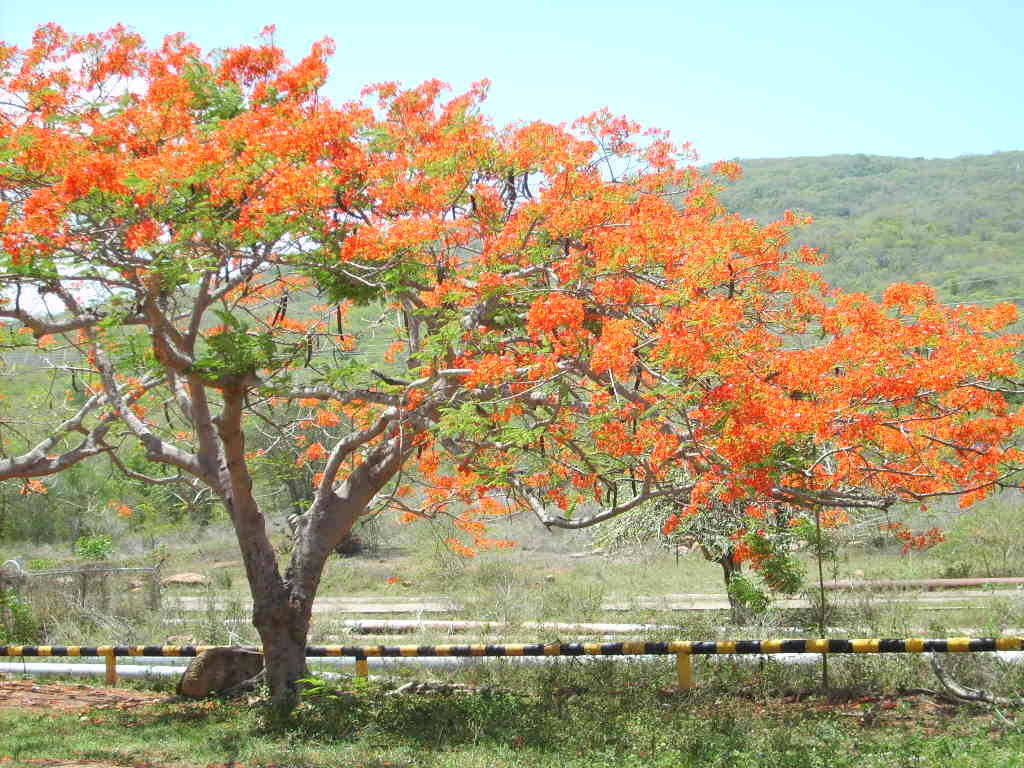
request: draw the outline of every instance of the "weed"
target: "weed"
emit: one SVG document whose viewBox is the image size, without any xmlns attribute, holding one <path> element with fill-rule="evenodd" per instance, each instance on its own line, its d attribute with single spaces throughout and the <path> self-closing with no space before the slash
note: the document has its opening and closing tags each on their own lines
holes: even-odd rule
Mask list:
<svg viewBox="0 0 1024 768">
<path fill-rule="evenodd" d="M 0 758 L 28 759 L 71 758 L 168 764 L 181 762 L 345 766 L 440 766 L 447 768 L 530 766 L 553 768 L 669 766 L 836 768 L 942 767 L 955 764 L 1015 765 L 1024 749 L 1024 736 L 1015 713 L 990 713 L 974 708 L 936 709 L 926 699 L 901 697 L 896 686 L 884 693 L 863 680 L 830 699 L 806 695 L 816 680 L 812 667 L 706 659 L 699 666 L 700 688 L 682 693 L 672 687 L 672 665 L 659 660 L 628 661 L 564 659 L 549 665 L 495 664 L 454 673 L 479 677 L 476 690 L 461 693 L 399 694 L 378 682 L 344 678 L 339 681 L 307 680 L 297 709 L 287 714 L 262 703 L 212 701 L 168 704 L 140 710 L 101 710 L 54 716 L 43 719 L 0 713 Z M 894 657 L 845 658 L 834 666 L 835 683 L 853 683 L 882 664 L 897 687 L 925 660 Z M 978 666 L 965 658 L 950 661 L 949 668 L 971 685 L 990 684 L 1004 670 Z"/>
<path fill-rule="evenodd" d="M 213 582 L 218 589 L 229 590 L 232 588 L 234 580 L 233 575 L 227 568 L 217 569 L 214 573 Z"/>
<path fill-rule="evenodd" d="M 40 571 L 59 568 L 61 564 L 58 560 L 50 558 L 32 558 L 27 561 L 24 568 L 29 571 Z"/>
</svg>

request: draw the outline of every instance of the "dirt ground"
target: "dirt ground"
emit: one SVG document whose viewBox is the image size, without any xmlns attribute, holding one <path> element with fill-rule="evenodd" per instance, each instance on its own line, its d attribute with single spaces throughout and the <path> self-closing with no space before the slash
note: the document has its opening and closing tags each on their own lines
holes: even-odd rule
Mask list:
<svg viewBox="0 0 1024 768">
<path fill-rule="evenodd" d="M 169 697 L 150 692 L 111 688 L 99 688 L 83 684 L 53 683 L 44 683 L 27 680 L 0 680 L 0 709 L 42 709 L 69 712 L 91 709 L 124 709 L 166 701 Z"/>
<path fill-rule="evenodd" d="M 148 692 L 113 688 L 101 688 L 83 684 L 63 683 L 43 683 L 30 680 L 9 680 L 0 678 L 0 710 L 12 709 L 37 711 L 41 710 L 71 712 L 101 709 L 125 709 L 167 701 L 169 697 Z M 123 764 L 92 760 L 31 759 L 20 761 L 16 764 L 42 768 L 124 768 Z M 0 765 L 8 765 L 5 759 L 0 759 Z"/>
</svg>

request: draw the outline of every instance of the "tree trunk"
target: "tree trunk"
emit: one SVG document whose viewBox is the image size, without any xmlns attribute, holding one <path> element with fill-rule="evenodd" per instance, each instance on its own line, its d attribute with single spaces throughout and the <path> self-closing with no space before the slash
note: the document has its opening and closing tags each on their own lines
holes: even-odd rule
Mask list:
<svg viewBox="0 0 1024 768">
<path fill-rule="evenodd" d="M 750 620 L 750 613 L 746 605 L 739 601 L 730 588 L 734 576 L 742 572 L 742 565 L 736 563 L 733 558 L 733 551 L 729 551 L 716 560 L 723 569 L 723 577 L 730 608 L 731 619 L 734 624 L 744 625 Z"/>
<path fill-rule="evenodd" d="M 293 708 L 298 703 L 299 681 L 308 674 L 306 664 L 306 650 L 311 602 L 293 600 L 284 590 L 261 588 L 259 592 L 253 587 L 254 606 L 253 621 L 262 641 L 266 679 L 274 705 L 286 709 Z"/>
<path fill-rule="evenodd" d="M 264 647 L 266 677 L 274 705 L 288 710 L 295 706 L 300 688 L 299 681 L 308 675 L 305 654 L 314 600 L 328 556 L 332 550 L 337 530 L 347 535 L 361 510 L 341 509 L 332 504 L 324 516 L 304 515 L 296 525 L 296 543 L 284 579 L 280 578 L 275 567 L 273 580 L 261 580 L 258 585 L 250 579 L 254 603 L 253 623 L 260 635 Z M 330 522 L 336 530 L 326 537 L 323 530 Z M 320 528 L 313 526 L 314 518 L 319 518 Z"/>
<path fill-rule="evenodd" d="M 225 499 L 242 554 L 253 603 L 253 624 L 262 639 L 266 677 L 274 704 L 284 709 L 291 709 L 297 704 L 298 682 L 305 675 L 305 651 L 313 599 L 326 557 L 306 559 L 301 569 L 308 578 L 299 580 L 283 578 L 266 529 L 266 522 L 252 492 L 253 482 L 245 460 L 245 442 L 241 427 L 242 389 L 223 387 L 224 408 L 216 424 L 224 451 L 223 484 L 228 490 Z"/>
<path fill-rule="evenodd" d="M 299 681 L 306 676 L 305 652 L 313 603 L 327 558 L 382 488 L 397 472 L 411 451 L 411 443 L 398 436 L 375 446 L 338 486 L 329 487 L 341 461 L 335 461 L 329 479 L 322 482 L 310 507 L 296 522 L 295 541 L 288 567 L 282 577 L 274 549 L 267 534 L 266 522 L 252 493 L 253 482 L 245 460 L 245 443 L 241 420 L 244 387 L 222 387 L 224 407 L 217 421 L 218 432 L 224 449 L 223 486 L 229 490 L 225 498 L 243 557 L 254 606 L 253 623 L 263 642 L 265 670 L 273 704 L 284 709 L 294 708 L 298 699 Z M 354 441 L 348 452 L 378 434 L 367 431 L 364 442 Z M 332 455 L 341 456 L 340 449 L 346 447 L 343 440 Z"/>
</svg>

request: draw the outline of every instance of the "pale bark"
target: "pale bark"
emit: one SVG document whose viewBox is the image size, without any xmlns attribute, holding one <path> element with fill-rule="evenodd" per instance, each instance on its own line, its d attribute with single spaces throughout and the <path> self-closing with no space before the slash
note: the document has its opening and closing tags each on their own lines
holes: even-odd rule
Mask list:
<svg viewBox="0 0 1024 768">
<path fill-rule="evenodd" d="M 311 507 L 296 523 L 296 539 L 287 571 L 282 575 L 266 527 L 266 521 L 252 492 L 252 480 L 245 458 L 245 439 L 242 427 L 244 385 L 223 389 L 224 408 L 215 421 L 224 457 L 225 498 L 244 561 L 253 600 L 253 623 L 261 637 L 265 654 L 266 676 L 274 702 L 287 707 L 295 703 L 299 681 L 306 673 L 305 656 L 312 606 L 328 556 L 388 481 L 396 474 L 412 448 L 399 435 L 376 445 L 336 488 L 321 482 Z M 342 459 L 379 436 L 397 413 L 389 412 L 369 429 L 351 435 L 337 444 L 326 468 L 332 478 L 336 476 Z"/>
</svg>

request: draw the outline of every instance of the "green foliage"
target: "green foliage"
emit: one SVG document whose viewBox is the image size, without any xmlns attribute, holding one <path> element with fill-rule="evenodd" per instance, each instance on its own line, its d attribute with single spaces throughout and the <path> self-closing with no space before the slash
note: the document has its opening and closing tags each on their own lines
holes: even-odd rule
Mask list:
<svg viewBox="0 0 1024 768">
<path fill-rule="evenodd" d="M 356 680 L 336 684 L 309 679 L 299 707 L 290 715 L 259 707 L 254 714 L 260 736 L 274 738 L 290 749 L 315 749 L 318 765 L 363 763 L 364 757 L 350 751 L 366 744 L 375 757 L 365 765 L 532 766 L 759 766 L 771 764 L 790 767 L 887 766 L 900 754 L 899 765 L 943 767 L 967 752 L 981 765 L 1001 765 L 1021 742 L 1021 732 L 1008 720 L 994 740 L 966 712 L 921 714 L 919 702 L 878 696 L 865 687 L 859 669 L 837 670 L 841 683 L 850 683 L 862 703 L 859 713 L 848 705 L 823 701 L 792 703 L 787 695 L 810 684 L 808 670 L 767 663 L 756 672 L 749 665 L 726 663 L 701 665 L 701 689 L 685 695 L 666 686 L 664 663 L 562 662 L 535 669 L 507 666 L 480 669 L 481 677 L 501 679 L 501 688 L 485 684 L 467 692 L 393 695 L 385 684 Z M 927 734 L 929 728 L 940 730 L 944 735 Z M 338 753 L 337 763 L 326 757 Z"/>
<path fill-rule="evenodd" d="M 135 762 L 162 765 L 172 763 L 269 765 L 464 768 L 475 766 L 550 768 L 648 768 L 753 768 L 770 764 L 790 768 L 945 768 L 950 765 L 1017 766 L 1024 739 L 1016 714 L 961 708 L 932 710 L 919 699 L 880 696 L 865 690 L 859 703 L 788 695 L 803 690 L 792 675 L 777 679 L 783 665 L 765 664 L 757 676 L 774 682 L 750 684 L 751 666 L 720 663 L 702 665 L 702 688 L 690 694 L 678 693 L 667 685 L 666 664 L 615 664 L 598 662 L 555 664 L 533 673 L 518 665 L 507 689 L 483 688 L 468 693 L 387 695 L 382 686 L 353 680 L 337 687 L 314 680 L 294 715 L 285 716 L 242 701 L 173 702 L 156 706 L 91 711 L 84 725 L 79 712 L 30 719 L 15 711 L 0 714 L 0 756 L 11 756 L 17 764 L 55 759 L 122 761 L 127 753 Z M 875 656 L 875 666 L 888 660 Z"/>
<path fill-rule="evenodd" d="M 331 269 L 332 265 L 329 260 L 324 266 L 315 266 L 308 269 L 311 275 L 329 300 L 334 303 L 347 300 L 360 307 L 367 306 L 381 298 L 383 294 L 382 290 L 378 287 L 352 279 L 337 269 Z"/>
<path fill-rule="evenodd" d="M 240 88 L 236 83 L 229 81 L 218 83 L 211 70 L 197 62 L 189 62 L 184 69 L 184 76 L 193 90 L 194 95 L 191 106 L 200 116 L 200 122 L 205 123 L 231 119 L 241 113 L 245 107 L 245 98 Z"/>
<path fill-rule="evenodd" d="M 30 558 L 25 563 L 25 569 L 29 571 L 38 571 L 54 569 L 58 568 L 60 565 L 60 561 L 50 558 Z"/>
<path fill-rule="evenodd" d="M 731 600 L 756 614 L 764 613 L 770 606 L 770 598 L 766 590 L 752 580 L 749 575 L 742 573 L 737 573 L 732 576 L 727 585 L 727 592 Z"/>
<path fill-rule="evenodd" d="M 1019 575 L 1021 561 L 1024 557 L 1024 527 L 1019 509 L 1002 499 L 983 503 L 959 516 L 945 534 L 945 540 L 934 547 L 934 553 L 942 562 L 944 575 L 952 577 L 983 576 L 988 577 L 1013 576 Z"/>
<path fill-rule="evenodd" d="M 122 488 L 110 475 L 106 462 L 83 462 L 58 475 L 42 479 L 48 493 L 24 495 L 20 493 L 20 483 L 13 481 L 0 483 L 0 535 L 4 540 L 40 543 L 72 542 L 80 536 L 98 532 L 106 532 L 109 527 L 105 519 L 106 505 L 109 500 L 118 497 Z M 25 400 L 25 410 L 48 407 L 37 400 L 40 393 Z"/>
<path fill-rule="evenodd" d="M 92 561 L 102 561 L 108 559 L 113 549 L 113 543 L 110 535 L 98 534 L 97 535 L 85 536 L 79 538 L 75 543 L 74 550 L 77 557 Z"/>
<path fill-rule="evenodd" d="M 11 644 L 32 644 L 40 641 L 42 637 L 42 628 L 31 607 L 13 588 L 0 591 L 0 645 Z"/>
<path fill-rule="evenodd" d="M 747 533 L 742 539 L 749 548 L 758 573 L 764 583 L 772 592 L 787 595 L 795 595 L 804 587 L 804 567 L 789 548 L 798 541 L 790 529 L 766 533 L 763 529 Z"/>
<path fill-rule="evenodd" d="M 196 360 L 193 367 L 195 372 L 211 380 L 215 380 L 223 376 L 231 376 L 251 374 L 259 368 L 272 365 L 275 357 L 276 345 L 272 336 L 266 332 L 250 332 L 249 326 L 228 312 L 215 311 L 222 323 L 221 332 L 205 337 L 208 352 Z"/>
<path fill-rule="evenodd" d="M 742 507 L 717 502 L 693 515 L 684 516 L 667 536 L 661 531 L 665 520 L 676 507 L 651 505 L 633 510 L 604 524 L 597 535 L 600 546 L 612 549 L 631 544 L 641 544 L 655 539 L 667 548 L 692 547 L 699 549 L 705 559 L 723 566 L 724 586 L 732 604 L 754 614 L 765 613 L 776 595 L 796 595 L 804 587 L 805 567 L 793 551 L 795 546 L 809 541 L 815 530 L 813 523 L 794 510 L 783 507 L 772 510 L 762 519 L 753 518 Z M 748 561 L 752 567 L 751 571 L 744 573 L 742 565 Z"/>
</svg>

